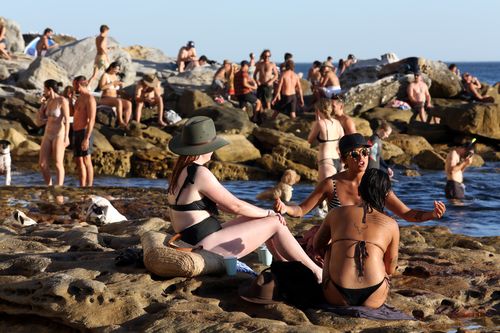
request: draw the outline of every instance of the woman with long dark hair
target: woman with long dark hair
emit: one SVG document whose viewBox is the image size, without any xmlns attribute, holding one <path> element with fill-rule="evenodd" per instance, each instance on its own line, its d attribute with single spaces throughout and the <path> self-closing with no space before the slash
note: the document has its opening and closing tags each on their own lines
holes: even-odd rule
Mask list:
<svg viewBox="0 0 500 333">
<path fill-rule="evenodd" d="M 394 273 L 397 266 L 399 241 L 399 229 L 396 221 L 383 213 L 386 199 L 391 190 L 391 183 L 387 173 L 377 169 L 369 169 L 363 175 L 359 188 L 361 201 L 358 205 L 344 206 L 330 211 L 315 236 L 313 245 L 316 252 L 322 255 L 326 254 L 324 258 L 323 293 L 328 303 L 335 305 L 365 306 L 377 308 L 383 305 L 389 293 L 389 276 Z"/>
<path fill-rule="evenodd" d="M 129 101 L 118 96 L 118 91 L 123 87 L 123 83 L 120 79 L 118 75 L 120 71 L 120 64 L 116 62 L 111 63 L 102 76 L 99 82 L 99 87 L 102 91 L 102 96 L 99 101 L 99 105 L 105 105 L 117 108 L 116 109 L 118 125 L 124 127 L 126 127 L 132 115 L 132 103 Z"/>
<path fill-rule="evenodd" d="M 56 170 L 56 185 L 63 185 L 65 176 L 64 161 L 65 148 L 69 145 L 70 114 L 69 109 L 69 104 L 67 99 L 59 95 L 59 89 L 63 84 L 51 79 L 44 82 L 44 90 L 42 100 L 42 105 L 38 113 L 37 117 L 40 124 L 45 124 L 45 130 L 41 145 L 39 157 L 39 163 L 45 183 L 50 186 L 53 185 L 49 167 L 51 157 L 53 158 Z"/>
<path fill-rule="evenodd" d="M 314 272 L 319 282 L 322 277 L 322 269 L 315 264 L 302 249 L 290 232 L 283 217 L 271 210 L 265 210 L 248 203 L 237 198 L 226 189 L 204 165 L 210 161 L 213 151 L 228 144 L 225 140 L 216 136 L 215 127 L 212 120 L 207 117 L 198 116 L 190 119 L 184 126 L 180 135 L 174 137 L 169 143 L 169 149 L 180 156 L 175 164 L 168 188 L 168 203 L 170 207 L 171 219 L 174 230 L 180 234 L 182 240 L 192 245 L 201 245 L 206 250 L 225 256 L 244 257 L 265 242 L 276 260 L 299 261 Z M 217 219 L 218 209 L 239 216 L 231 221 L 222 223 Z"/>
</svg>

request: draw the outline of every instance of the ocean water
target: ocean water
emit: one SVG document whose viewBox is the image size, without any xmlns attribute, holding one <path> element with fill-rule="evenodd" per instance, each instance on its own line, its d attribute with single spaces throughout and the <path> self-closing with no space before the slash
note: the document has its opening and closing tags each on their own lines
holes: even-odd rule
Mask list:
<svg viewBox="0 0 500 333">
<path fill-rule="evenodd" d="M 492 85 L 500 81 L 500 62 L 445 62 L 448 64 L 455 63 L 459 69 L 461 73 L 468 72 L 477 77 L 481 81 Z M 306 78 L 309 69 L 313 63 L 296 63 L 296 72 L 302 72 Z"/>
<path fill-rule="evenodd" d="M 403 175 L 401 170 L 396 169 L 393 185 L 393 189 L 400 199 L 410 207 L 416 209 L 429 210 L 433 209 L 433 200 L 440 200 L 446 203 L 447 209 L 445 216 L 440 221 L 431 221 L 423 223 L 423 225 L 442 225 L 450 228 L 452 232 L 474 236 L 500 236 L 500 225 L 499 221 L 500 209 L 500 163 L 487 163 L 482 168 L 468 168 L 464 175 L 465 179 L 467 199 L 461 202 L 452 202 L 444 198 L 445 174 L 441 171 L 421 171 L 422 177 L 408 177 Z M 270 208 L 273 202 L 266 202 L 255 200 L 256 195 L 262 191 L 275 185 L 276 181 L 229 181 L 223 183 L 231 192 L 239 198 L 265 208 Z M 96 178 L 95 186 L 141 187 L 146 188 L 167 188 L 167 180 L 155 180 L 140 178 L 122 178 L 101 176 Z M 14 173 L 12 181 L 13 185 L 23 185 L 28 186 L 43 185 L 43 181 L 40 173 L 29 172 L 27 173 Z M 294 186 L 292 201 L 298 203 L 305 199 L 313 190 L 313 183 L 301 183 Z M 77 180 L 70 175 L 65 182 L 65 186 L 77 186 Z M 409 223 L 398 219 L 401 225 L 409 225 Z"/>
</svg>

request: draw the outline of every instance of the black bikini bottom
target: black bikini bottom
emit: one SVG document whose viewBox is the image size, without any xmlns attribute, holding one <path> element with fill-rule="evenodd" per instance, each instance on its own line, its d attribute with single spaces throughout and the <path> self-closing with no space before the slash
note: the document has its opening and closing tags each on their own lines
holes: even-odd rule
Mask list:
<svg viewBox="0 0 500 333">
<path fill-rule="evenodd" d="M 385 279 L 379 283 L 373 286 L 362 288 L 356 289 L 344 288 L 335 283 L 333 280 L 330 280 L 344 298 L 348 305 L 353 306 L 360 306 L 380 287 L 385 281 Z"/>
<path fill-rule="evenodd" d="M 211 216 L 185 229 L 180 232 L 181 236 L 181 240 L 191 245 L 195 245 L 209 235 L 222 229 L 220 222 L 214 217 Z"/>
</svg>

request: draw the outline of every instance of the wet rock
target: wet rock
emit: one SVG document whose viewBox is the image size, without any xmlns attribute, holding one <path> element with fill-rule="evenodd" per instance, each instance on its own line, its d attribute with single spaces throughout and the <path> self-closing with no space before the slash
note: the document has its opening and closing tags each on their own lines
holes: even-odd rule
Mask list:
<svg viewBox="0 0 500 333">
<path fill-rule="evenodd" d="M 131 170 L 131 157 L 133 153 L 131 152 L 120 150 L 113 151 L 106 151 L 108 152 L 97 151 L 92 154 L 92 160 L 94 168 L 94 172 L 97 174 L 112 175 L 120 177 L 125 177 L 129 175 Z"/>
<path fill-rule="evenodd" d="M 456 100 L 435 99 L 433 102 L 435 106 L 435 114 L 441 118 L 441 123 L 447 126 L 451 129 L 462 133 L 475 136 L 475 135 L 493 139 L 500 140 L 500 109 L 499 104 L 491 103 L 472 103 Z"/>
<path fill-rule="evenodd" d="M 233 180 L 263 180 L 268 178 L 268 173 L 264 170 L 257 167 L 225 162 L 213 161 L 208 165 L 210 170 L 215 176 L 218 180 L 222 181 Z"/>
<path fill-rule="evenodd" d="M 254 147 L 252 143 L 246 139 L 246 137 L 240 134 L 232 134 L 228 135 L 221 135 L 221 137 L 228 141 L 230 144 L 215 151 L 214 155 L 216 159 L 222 162 L 230 162 L 234 163 L 250 161 L 255 160 L 261 157 L 260 151 Z"/>
<path fill-rule="evenodd" d="M 156 147 L 152 149 L 136 151 L 133 156 L 132 170 L 132 174 L 135 176 L 153 179 L 160 178 L 167 178 L 173 168 L 177 156 L 167 150 Z"/>
<path fill-rule="evenodd" d="M 407 154 L 414 156 L 418 154 L 424 150 L 433 150 L 432 146 L 429 143 L 425 138 L 418 136 L 413 136 L 405 134 L 392 134 L 387 140 L 387 141 L 399 147 Z"/>
<path fill-rule="evenodd" d="M 439 154 L 432 150 L 423 150 L 414 157 L 414 160 L 419 167 L 424 169 L 435 170 L 444 170 L 445 163 L 445 159 L 439 155 Z"/>
<path fill-rule="evenodd" d="M 31 64 L 26 71 L 22 72 L 17 83 L 18 86 L 22 88 L 43 90 L 45 80 L 52 79 L 62 83 L 64 87 L 70 84 L 69 76 L 65 69 L 53 60 L 46 57 L 37 57 Z"/>
<path fill-rule="evenodd" d="M 422 175 L 416 170 L 410 169 L 409 169 L 405 169 L 403 172 L 404 175 L 410 177 L 418 177 Z"/>
</svg>

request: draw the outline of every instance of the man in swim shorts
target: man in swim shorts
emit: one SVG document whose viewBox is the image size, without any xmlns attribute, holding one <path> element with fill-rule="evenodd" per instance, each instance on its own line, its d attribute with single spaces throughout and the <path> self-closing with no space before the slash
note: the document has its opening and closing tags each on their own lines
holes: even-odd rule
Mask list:
<svg viewBox="0 0 500 333">
<path fill-rule="evenodd" d="M 88 82 L 84 76 L 77 76 L 73 81 L 73 86 L 76 94 L 79 94 L 74 105 L 73 138 L 74 157 L 79 173 L 80 187 L 91 187 L 93 184 L 93 178 L 94 174 L 91 156 L 93 142 L 93 138 L 92 134 L 95 122 L 96 112 L 96 101 L 88 89 Z"/>
<path fill-rule="evenodd" d="M 447 180 L 445 188 L 445 196 L 449 199 L 465 199 L 465 187 L 463 183 L 463 173 L 466 168 L 471 165 L 474 152 L 470 143 L 468 143 L 453 149 L 448 153 L 445 164 L 445 169 Z"/>
<path fill-rule="evenodd" d="M 234 77 L 234 81 L 235 93 L 238 99 L 240 108 L 244 108 L 246 103 L 252 104 L 254 112 L 253 113 L 252 121 L 259 124 L 262 120 L 262 105 L 260 101 L 253 93 L 257 88 L 257 85 L 255 81 L 249 77 L 248 71 L 249 69 L 249 62 L 245 60 L 241 62 L 241 67 L 240 71 L 236 73 Z"/>
<path fill-rule="evenodd" d="M 417 69 L 414 73 L 414 81 L 410 82 L 407 88 L 407 92 L 409 103 L 412 107 L 414 114 L 411 119 L 412 120 L 418 116 L 422 122 L 427 122 L 428 115 L 427 117 L 426 109 L 432 108 L 431 97 L 429 92 L 428 87 L 422 78 L 421 72 Z M 432 117 L 431 123 L 439 124 L 440 119 L 436 117 Z"/>
<path fill-rule="evenodd" d="M 275 103 L 277 110 L 273 114 L 272 119 L 275 119 L 280 111 L 283 111 L 289 114 L 292 119 L 296 118 L 297 100 L 297 96 L 299 99 L 299 106 L 304 106 L 303 94 L 300 79 L 294 71 L 294 61 L 290 59 L 285 62 L 285 70 L 282 74 L 279 81 L 278 87 L 276 90 L 275 96 L 272 102 L 273 106 Z M 276 104 L 277 100 L 280 102 Z"/>
<path fill-rule="evenodd" d="M 265 109 L 271 109 L 271 102 L 273 94 L 273 87 L 274 83 L 278 78 L 278 72 L 277 67 L 274 63 L 270 61 L 271 54 L 270 50 L 266 49 L 261 54 L 259 62 L 256 64 L 256 68 L 253 77 L 256 81 L 258 85 L 257 92 L 257 96 L 265 107 Z"/>
<path fill-rule="evenodd" d="M 197 56 L 195 47 L 195 43 L 192 41 L 188 41 L 187 45 L 180 48 L 177 59 L 178 70 L 180 74 L 186 70 L 191 70 L 194 68 L 199 66 L 199 62 Z"/>
<path fill-rule="evenodd" d="M 320 70 L 321 76 L 319 87 L 315 91 L 315 97 L 318 99 L 322 97 L 331 98 L 335 95 L 341 94 L 341 88 L 339 79 L 335 73 L 333 65 L 326 61 L 322 63 Z"/>
<path fill-rule="evenodd" d="M 40 38 L 40 39 L 36 45 L 37 57 L 41 57 L 45 56 L 46 52 L 50 49 L 58 46 L 58 44 L 56 43 L 52 44 L 54 45 L 49 45 L 49 40 L 53 34 L 53 30 L 50 28 L 46 28 L 43 34 Z"/>
<path fill-rule="evenodd" d="M 94 67 L 92 76 L 89 81 L 89 85 L 96 77 L 101 70 L 105 71 L 108 66 L 109 66 L 110 62 L 108 55 L 107 39 L 109 28 L 107 25 L 100 25 L 100 32 L 99 36 L 97 36 L 95 41 L 96 45 L 97 52 L 94 63 Z"/>
</svg>

